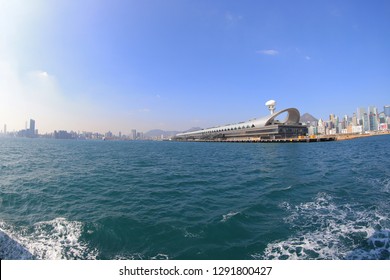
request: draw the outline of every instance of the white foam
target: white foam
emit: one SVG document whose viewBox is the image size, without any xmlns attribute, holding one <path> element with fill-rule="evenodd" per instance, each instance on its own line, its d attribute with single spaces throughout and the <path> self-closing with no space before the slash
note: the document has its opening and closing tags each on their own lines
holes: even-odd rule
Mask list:
<svg viewBox="0 0 390 280">
<path fill-rule="evenodd" d="M 15 241 L 22 245 L 24 247 L 32 254 L 33 258 L 40 259 L 95 259 L 98 253 L 97 250 L 90 250 L 85 242 L 80 241 L 82 230 L 82 223 L 77 221 L 69 221 L 64 218 L 57 218 L 53 220 L 41 222 L 34 224 L 32 228 L 22 227 L 18 228 L 10 226 L 6 226 L 5 232 Z M 17 259 L 17 256 L 12 256 L 13 259 Z"/>
<path fill-rule="evenodd" d="M 183 230 L 184 236 L 186 238 L 200 238 L 200 234 L 193 233 L 189 231 L 186 229 Z"/>
<path fill-rule="evenodd" d="M 387 219 L 383 214 L 381 215 L 374 211 L 359 211 L 353 210 L 349 205 L 337 206 L 330 195 L 323 193 L 319 193 L 314 201 L 300 204 L 294 207 L 287 202 L 280 205 L 283 208 L 290 211 L 290 215 L 285 218 L 285 222 L 291 224 L 293 228 L 297 231 L 296 235 L 286 240 L 278 241 L 267 245 L 263 254 L 255 254 L 251 256 L 254 258 L 271 259 L 380 259 L 389 259 L 390 236 L 389 231 L 381 229 Z"/>
<path fill-rule="evenodd" d="M 347 257 L 349 259 L 374 259 L 372 260 L 381 259 L 390 259 L 390 230 L 382 230 L 380 231 L 376 231 L 368 240 L 365 248 L 359 248 L 351 252 Z"/>
<path fill-rule="evenodd" d="M 230 219 L 236 215 L 240 213 L 241 212 L 234 212 L 232 211 L 227 214 L 223 215 L 222 214 L 222 218 L 221 222 L 225 222 Z"/>
<path fill-rule="evenodd" d="M 155 256 L 150 258 L 152 259 L 150 260 L 169 260 L 169 256 L 166 254 L 159 253 Z"/>
<path fill-rule="evenodd" d="M 117 260 L 144 260 L 145 258 L 145 256 L 141 253 L 135 253 L 133 254 L 123 254 L 117 255 L 112 259 Z"/>
<path fill-rule="evenodd" d="M 117 255 L 112 259 L 117 260 L 146 260 L 149 258 L 141 253 L 133 253 L 131 254 L 119 254 Z M 155 256 L 151 257 L 149 257 L 152 260 L 169 260 L 169 256 L 166 254 L 159 253 Z"/>
</svg>

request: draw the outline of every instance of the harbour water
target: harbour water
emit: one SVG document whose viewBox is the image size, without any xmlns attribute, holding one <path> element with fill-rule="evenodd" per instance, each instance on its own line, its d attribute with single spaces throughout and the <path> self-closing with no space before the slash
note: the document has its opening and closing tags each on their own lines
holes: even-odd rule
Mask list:
<svg viewBox="0 0 390 280">
<path fill-rule="evenodd" d="M 280 259 L 390 259 L 390 135 L 344 141 L 297 144 L 159 142 L 145 141 L 86 141 L 12 138 L 0 138 L 0 258 L 5 259 Z"/>
</svg>

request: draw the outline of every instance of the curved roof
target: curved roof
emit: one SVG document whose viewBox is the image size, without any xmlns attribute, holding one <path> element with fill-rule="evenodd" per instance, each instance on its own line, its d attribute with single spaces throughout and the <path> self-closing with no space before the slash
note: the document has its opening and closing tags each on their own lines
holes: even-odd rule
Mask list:
<svg viewBox="0 0 390 280">
<path fill-rule="evenodd" d="M 289 108 L 277 112 L 271 115 L 272 116 L 264 117 L 268 119 L 267 120 L 264 125 L 264 126 L 269 125 L 273 122 L 277 116 L 282 114 L 286 112 L 288 113 L 286 118 L 284 119 L 286 120 L 281 121 L 281 123 L 286 124 L 298 124 L 300 119 L 300 112 L 295 108 Z"/>
<path fill-rule="evenodd" d="M 286 118 L 282 121 L 279 120 L 278 123 L 283 124 L 298 124 L 300 119 L 300 112 L 295 108 L 289 108 L 277 112 L 268 116 L 239 123 L 220 126 L 205 129 L 201 130 L 184 133 L 177 134 L 177 136 L 186 136 L 193 135 L 201 133 L 210 133 L 215 132 L 215 133 L 224 131 L 248 128 L 261 128 L 270 125 L 274 123 L 276 119 L 276 117 L 286 112 L 287 112 Z"/>
</svg>

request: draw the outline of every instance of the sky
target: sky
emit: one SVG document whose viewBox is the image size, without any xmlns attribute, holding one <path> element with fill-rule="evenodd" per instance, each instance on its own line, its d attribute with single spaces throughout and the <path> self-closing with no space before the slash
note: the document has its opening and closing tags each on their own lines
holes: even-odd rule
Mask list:
<svg viewBox="0 0 390 280">
<path fill-rule="evenodd" d="M 266 100 L 275 99 L 279 110 L 295 106 L 302 114 L 308 112 L 318 118 L 328 119 L 331 113 L 341 116 L 354 114 L 357 107 L 377 106 L 380 112 L 390 101 L 390 1 L 384 0 L 320 1 L 273 1 L 147 0 L 80 0 L 59 0 L 55 1 L 35 0 L 0 0 L 0 128 L 6 123 L 8 131 L 24 129 L 27 120 L 34 118 L 40 133 L 62 130 L 130 133 L 131 129 L 145 132 L 152 129 L 185 130 L 195 126 L 204 128 L 242 121 L 267 115 Z"/>
</svg>

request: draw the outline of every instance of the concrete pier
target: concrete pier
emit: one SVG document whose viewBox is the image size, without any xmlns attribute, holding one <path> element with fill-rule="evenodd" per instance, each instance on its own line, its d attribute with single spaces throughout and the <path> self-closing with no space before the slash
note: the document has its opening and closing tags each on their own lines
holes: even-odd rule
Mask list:
<svg viewBox="0 0 390 280">
<path fill-rule="evenodd" d="M 203 140 L 199 139 L 191 140 L 190 139 L 184 140 L 178 140 L 176 141 L 193 142 L 216 142 L 237 143 L 303 143 L 318 142 L 322 142 L 337 141 L 336 137 L 331 136 L 333 137 L 318 137 L 314 138 L 306 137 L 293 138 L 279 139 L 230 139 L 232 138 L 226 139 L 209 139 L 207 140 L 203 139 Z"/>
</svg>

